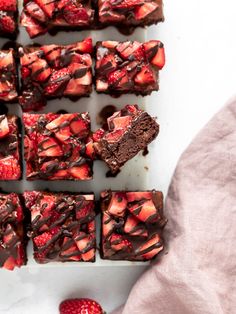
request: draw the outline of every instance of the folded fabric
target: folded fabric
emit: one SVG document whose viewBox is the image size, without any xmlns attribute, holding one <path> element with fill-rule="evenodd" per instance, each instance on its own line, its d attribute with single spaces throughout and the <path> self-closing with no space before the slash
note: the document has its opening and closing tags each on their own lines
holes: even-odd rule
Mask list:
<svg viewBox="0 0 236 314">
<path fill-rule="evenodd" d="M 112 314 L 195 314 L 229 314 L 236 313 L 236 99 L 221 110 L 207 125 L 200 133 L 181 157 L 172 180 L 167 197 L 165 213 L 169 220 L 166 232 L 168 247 L 168 254 L 162 256 L 160 260 L 143 274 L 133 288 L 125 305 Z"/>
</svg>

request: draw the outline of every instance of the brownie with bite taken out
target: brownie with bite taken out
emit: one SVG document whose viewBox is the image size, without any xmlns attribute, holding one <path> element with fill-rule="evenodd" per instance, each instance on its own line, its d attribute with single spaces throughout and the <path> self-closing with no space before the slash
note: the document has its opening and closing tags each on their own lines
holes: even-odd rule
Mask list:
<svg viewBox="0 0 236 314">
<path fill-rule="evenodd" d="M 162 238 L 162 231 L 167 221 L 163 214 L 163 196 L 162 192 L 156 191 L 141 191 L 137 192 L 123 191 L 109 191 L 101 192 L 101 198 L 100 202 L 102 215 L 101 246 L 101 255 L 103 259 L 115 260 L 146 261 L 155 258 L 157 254 L 163 250 L 164 246 Z"/>
<path fill-rule="evenodd" d="M 95 262 L 96 239 L 95 234 L 95 209 L 94 194 L 88 194 L 55 193 L 36 191 L 27 191 L 23 194 L 26 208 L 31 212 L 31 226 L 28 234 L 32 239 L 34 247 L 34 258 L 39 263 L 46 263 L 55 261 L 62 262 Z"/>
</svg>

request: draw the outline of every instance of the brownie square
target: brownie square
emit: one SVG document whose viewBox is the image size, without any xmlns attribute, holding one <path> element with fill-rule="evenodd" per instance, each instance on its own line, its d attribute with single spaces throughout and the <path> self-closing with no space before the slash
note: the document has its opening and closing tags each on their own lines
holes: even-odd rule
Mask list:
<svg viewBox="0 0 236 314">
<path fill-rule="evenodd" d="M 25 248 L 26 244 L 26 238 L 23 225 L 24 215 L 22 207 L 18 195 L 14 193 L 8 194 L 2 194 L 1 192 L 0 197 L 0 267 L 10 270 L 12 270 L 16 267 L 20 267 L 26 264 L 26 252 Z"/>
<path fill-rule="evenodd" d="M 19 48 L 21 69 L 22 87 L 21 96 L 19 97 L 19 101 L 22 107 L 23 111 L 39 110 L 46 105 L 46 99 L 66 97 L 75 100 L 83 96 L 89 96 L 92 90 L 92 61 L 91 54 L 93 50 L 92 41 L 90 37 L 80 42 L 66 46 L 58 45 L 49 45 L 38 47 L 33 46 L 29 47 Z"/>
<path fill-rule="evenodd" d="M 23 194 L 26 207 L 31 211 L 31 230 L 29 234 L 32 238 L 34 246 L 34 258 L 39 263 L 46 263 L 54 261 L 67 262 L 95 262 L 95 256 L 96 241 L 95 236 L 95 213 L 94 209 L 95 205 L 93 194 L 78 194 L 56 193 L 33 191 L 27 191 Z"/>
<path fill-rule="evenodd" d="M 153 259 L 159 252 L 163 250 L 163 242 L 161 236 L 161 232 L 167 221 L 166 220 L 163 214 L 163 196 L 162 192 L 156 191 L 141 191 L 137 192 L 115 191 L 111 191 L 109 190 L 101 193 L 102 228 L 101 237 L 101 255 L 103 259 L 118 260 L 144 261 Z"/>
<path fill-rule="evenodd" d="M 94 141 L 95 139 L 94 147 L 97 154 L 108 166 L 113 174 L 117 173 L 124 164 L 135 156 L 139 152 L 147 147 L 157 136 L 159 132 L 159 126 L 154 118 L 153 118 L 146 112 L 142 110 L 136 105 L 126 105 L 123 109 L 115 113 L 107 119 L 108 129 L 107 131 L 101 129 L 96 132 L 100 135 L 98 137 L 95 132 Z"/>
<path fill-rule="evenodd" d="M 18 15 L 17 0 L 0 0 L 0 36 L 14 39 L 16 36 L 18 31 L 18 27 L 17 20 Z"/>
<path fill-rule="evenodd" d="M 21 25 L 25 27 L 28 33 L 31 38 L 41 35 L 47 32 L 53 32 L 53 34 L 60 30 L 73 30 L 86 29 L 90 28 L 93 23 L 94 19 L 94 10 L 92 7 L 92 1 L 90 0 L 79 1 L 71 0 L 60 0 L 56 1 L 46 0 L 24 0 L 23 9 L 21 16 Z"/>
<path fill-rule="evenodd" d="M 96 63 L 95 67 L 96 73 L 96 91 L 100 93 L 107 93 L 113 95 L 117 95 L 131 93 L 138 95 L 148 95 L 153 91 L 157 91 L 159 88 L 158 82 L 159 70 L 162 69 L 165 63 L 165 53 L 163 44 L 157 40 L 152 40 L 145 43 L 141 43 L 136 41 L 127 41 L 123 42 L 113 41 L 107 41 L 97 42 L 96 47 Z"/>
<path fill-rule="evenodd" d="M 98 0 L 98 6 L 99 22 L 103 25 L 115 25 L 123 30 L 128 33 L 138 26 L 145 26 L 153 24 L 157 24 L 159 22 L 164 21 L 162 0 L 154 0 L 150 1 L 146 0 Z"/>
<path fill-rule="evenodd" d="M 27 180 L 90 180 L 92 177 L 92 158 L 91 154 L 90 127 L 90 119 L 88 113 L 54 114 L 56 113 L 38 114 L 23 113 L 23 121 L 25 129 L 24 146 L 25 152 L 24 156 L 26 163 L 26 174 Z"/>
<path fill-rule="evenodd" d="M 18 117 L 14 115 L 0 115 L 0 180 L 17 180 L 21 178 L 21 166 L 20 147 L 19 136 Z"/>
<path fill-rule="evenodd" d="M 9 49 L 11 50 L 1 50 L 0 53 L 0 100 L 6 102 L 12 102 L 16 99 L 18 95 L 17 90 L 17 80 L 16 65 L 15 63 L 13 49 Z"/>
</svg>

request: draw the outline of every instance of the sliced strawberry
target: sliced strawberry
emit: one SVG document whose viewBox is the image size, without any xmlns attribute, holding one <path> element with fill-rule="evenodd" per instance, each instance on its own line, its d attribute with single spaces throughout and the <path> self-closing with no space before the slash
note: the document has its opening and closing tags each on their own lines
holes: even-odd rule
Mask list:
<svg viewBox="0 0 236 314">
<path fill-rule="evenodd" d="M 15 0 L 1 0 L 0 3 L 0 9 L 1 11 L 5 11 L 9 12 L 12 11 L 16 11 L 17 9 L 17 1 Z"/>
<path fill-rule="evenodd" d="M 112 86 L 116 86 L 117 88 L 121 88 L 125 86 L 129 81 L 129 77 L 127 72 L 125 68 L 124 68 L 111 72 L 108 76 L 108 85 Z"/>
<path fill-rule="evenodd" d="M 42 9 L 35 2 L 31 1 L 25 5 L 25 9 L 29 15 L 40 22 L 45 23 L 47 19 L 47 17 Z"/>
<path fill-rule="evenodd" d="M 40 235 L 33 238 L 33 240 L 34 244 L 38 247 L 42 247 L 46 245 L 52 238 L 52 234 L 49 232 L 44 232 L 44 233 Z"/>
<path fill-rule="evenodd" d="M 3 32 L 12 33 L 14 33 L 15 29 L 16 29 L 16 25 L 12 17 L 5 15 L 7 16 L 3 16 L 0 20 L 0 27 Z"/>
<path fill-rule="evenodd" d="M 50 0 L 34 0 L 46 14 L 47 16 L 51 18 L 54 12 L 55 8 L 55 3 L 57 2 Z"/>
<path fill-rule="evenodd" d="M 11 156 L 8 157 L 0 159 L 0 176 L 2 180 L 16 180 L 20 179 L 21 175 L 21 171 L 19 161 L 15 158 Z"/>
<path fill-rule="evenodd" d="M 125 211 L 127 207 L 127 203 L 126 194 L 121 192 L 113 192 L 112 195 L 108 208 L 109 209 L 107 209 L 110 214 L 117 217 L 122 217 L 125 215 Z"/>
<path fill-rule="evenodd" d="M 15 266 L 16 266 L 16 262 L 13 256 L 9 256 L 11 257 L 8 257 L 6 261 L 4 262 L 3 267 L 4 268 L 11 271 L 14 270 Z"/>
<path fill-rule="evenodd" d="M 141 71 L 137 74 L 136 74 L 135 78 L 135 82 L 140 85 L 146 85 L 156 83 L 157 79 L 156 80 L 156 76 L 153 70 L 147 65 L 143 65 Z"/>
<path fill-rule="evenodd" d="M 95 132 L 94 132 L 92 136 L 94 141 L 97 142 L 99 142 L 103 136 L 104 136 L 105 132 L 103 129 L 99 129 Z"/>
<path fill-rule="evenodd" d="M 27 14 L 23 11 L 21 15 L 20 21 L 22 26 L 26 27 L 26 29 L 31 39 L 39 35 L 43 34 L 47 32 L 47 28 L 41 25 L 33 18 L 29 15 Z"/>
<path fill-rule="evenodd" d="M 75 241 L 77 246 L 81 253 L 82 259 L 85 261 L 91 261 L 94 259 L 95 255 L 94 241 L 94 237 L 90 235 L 86 235 L 84 232 L 80 232 L 76 238 Z"/>
<path fill-rule="evenodd" d="M 128 113 L 132 115 L 136 115 L 138 113 L 139 109 L 137 105 L 126 105 L 124 109 L 125 109 L 125 113 L 127 114 Z"/>
<path fill-rule="evenodd" d="M 155 2 L 146 2 L 139 6 L 134 9 L 135 18 L 138 20 L 144 19 L 145 18 L 149 15 L 155 11 L 159 8 L 159 5 Z"/>
<path fill-rule="evenodd" d="M 159 235 L 158 234 L 154 234 L 153 236 L 142 245 L 139 248 L 136 252 L 136 255 L 141 255 L 144 260 L 149 260 L 155 257 L 159 252 L 163 250 L 163 244 L 161 239 Z"/>
<path fill-rule="evenodd" d="M 126 251 L 130 252 L 132 249 L 132 245 L 130 241 L 122 236 L 123 235 L 115 234 L 116 233 L 112 234 L 109 240 L 110 242 L 111 248 L 115 251 Z"/>
<path fill-rule="evenodd" d="M 7 52 L 3 51 L 1 52 L 0 63 L 0 68 L 5 68 L 9 66 L 9 64 L 13 64 L 14 62 L 13 55 L 13 51 L 12 49 Z"/>
<path fill-rule="evenodd" d="M 9 224 L 7 224 L 4 235 L 3 236 L 3 240 L 4 244 L 9 246 L 11 242 L 14 238 L 16 235 L 16 234 L 13 229 L 11 225 Z"/>
<path fill-rule="evenodd" d="M 87 121 L 81 118 L 78 118 L 71 121 L 70 126 L 70 128 L 73 133 L 74 134 L 78 135 L 81 138 L 87 136 L 89 131 L 89 125 Z"/>
<path fill-rule="evenodd" d="M 51 74 L 51 69 L 48 65 L 46 61 L 43 59 L 38 59 L 32 64 L 31 68 L 32 72 L 31 75 L 34 80 L 38 81 L 43 82 L 47 80 Z"/>
<path fill-rule="evenodd" d="M 53 175 L 54 178 L 67 178 L 68 174 L 68 171 L 66 170 L 60 170 L 56 171 Z"/>
<path fill-rule="evenodd" d="M 68 68 L 64 68 L 62 69 L 53 71 L 51 76 L 49 80 L 45 89 L 45 93 L 49 95 L 59 94 L 63 94 L 63 92 L 68 82 L 71 78 L 70 74 L 70 70 Z"/>
<path fill-rule="evenodd" d="M 129 206 L 128 207 L 129 211 L 136 217 L 141 221 L 145 222 L 149 222 L 149 223 L 153 222 L 157 219 L 158 215 L 157 209 L 154 204 L 152 200 L 143 200 L 145 201 L 140 201 L 139 203 Z"/>
<path fill-rule="evenodd" d="M 143 57 L 144 59 L 144 51 L 141 43 L 140 43 L 136 41 L 127 41 L 119 44 L 116 48 L 116 49 L 122 58 L 127 60 L 136 59 L 141 60 Z"/>
<path fill-rule="evenodd" d="M 85 202 L 84 201 L 82 209 L 79 205 L 79 207 L 80 208 L 76 209 L 76 219 L 80 221 L 82 221 L 89 218 L 90 219 L 95 218 L 94 206 L 93 202 Z"/>
<path fill-rule="evenodd" d="M 118 0 L 119 1 L 115 0 L 111 0 L 111 5 L 113 9 L 131 9 L 137 6 L 139 6 L 143 5 L 144 1 L 145 0 L 120 0 L 122 1 Z"/>
<path fill-rule="evenodd" d="M 9 127 L 7 117 L 5 115 L 1 115 L 0 118 L 0 138 L 2 138 L 9 134 Z"/>
<path fill-rule="evenodd" d="M 75 178 L 81 180 L 87 180 L 91 179 L 91 172 L 90 167 L 86 164 L 84 164 L 80 166 L 76 166 L 69 169 L 70 174 Z"/>
<path fill-rule="evenodd" d="M 30 76 L 31 74 L 31 72 L 29 68 L 25 67 L 21 67 L 21 77 L 23 80 Z"/>
<path fill-rule="evenodd" d="M 45 45 L 40 48 L 42 51 L 43 49 L 44 55 L 47 61 L 51 66 L 56 67 L 54 68 L 60 67 L 61 49 L 61 47 L 57 45 Z"/>
<path fill-rule="evenodd" d="M 96 65 L 98 69 L 98 71 L 104 73 L 102 74 L 106 75 L 115 70 L 117 66 L 117 60 L 114 54 L 107 54 L 109 55 L 105 55 L 101 60 L 97 60 L 97 64 Z"/>
<path fill-rule="evenodd" d="M 38 155 L 41 157 L 47 157 L 45 156 L 51 157 L 63 156 L 63 151 L 55 140 L 56 139 L 51 138 L 47 138 L 43 139 L 39 138 L 39 142 Z"/>
<path fill-rule="evenodd" d="M 115 48 L 119 43 L 118 41 L 102 41 L 102 46 L 106 48 L 111 49 Z"/>
<path fill-rule="evenodd" d="M 80 42 L 78 42 L 74 45 L 71 46 L 72 49 L 73 47 L 76 52 L 77 50 L 82 53 L 92 53 L 93 51 L 93 49 L 92 38 L 89 37 Z"/>
<path fill-rule="evenodd" d="M 123 136 L 124 132 L 124 130 L 120 129 L 116 129 L 118 130 L 115 130 L 112 132 L 107 133 L 104 137 L 104 138 L 107 142 L 112 143 L 116 142 Z"/>
<path fill-rule="evenodd" d="M 124 117 L 120 117 L 114 118 L 112 122 L 113 122 L 114 128 L 115 130 L 119 129 L 123 129 L 123 130 L 128 128 L 130 125 L 130 121 L 131 123 L 132 117 L 130 116 L 122 116 Z"/>
<path fill-rule="evenodd" d="M 93 141 L 91 141 L 87 143 L 86 146 L 86 154 L 90 159 L 94 160 L 96 156 L 95 150 L 94 149 L 94 145 Z"/>
<path fill-rule="evenodd" d="M 151 61 L 151 63 L 157 67 L 159 68 L 157 69 L 162 69 L 164 67 L 165 63 L 165 52 L 163 44 L 161 46 L 160 45 L 156 54 Z"/>
<path fill-rule="evenodd" d="M 50 194 L 43 194 L 43 195 L 40 200 L 40 208 L 43 209 L 42 212 L 44 216 L 52 216 L 52 213 L 55 207 L 56 197 Z"/>
<path fill-rule="evenodd" d="M 96 79 L 96 90 L 99 92 L 103 92 L 107 90 L 109 86 L 108 83 L 101 80 L 100 79 Z"/>
<path fill-rule="evenodd" d="M 93 300 L 89 299 L 69 299 L 67 300 L 66 300 L 61 303 L 59 308 L 60 314 L 105 314 L 105 313 L 100 305 L 100 304 Z"/>
<path fill-rule="evenodd" d="M 149 192 L 126 192 L 126 195 L 128 202 L 131 202 L 143 200 L 151 200 L 152 198 L 153 193 L 148 191 Z"/>
<path fill-rule="evenodd" d="M 67 23 L 71 25 L 88 24 L 89 22 L 89 17 L 87 12 L 85 8 L 83 8 L 81 4 L 77 5 L 76 2 L 70 2 L 64 7 L 63 11 L 63 15 Z"/>
<path fill-rule="evenodd" d="M 113 231 L 115 227 L 115 220 L 110 217 L 110 215 L 109 215 L 105 212 L 103 212 L 102 225 L 102 232 L 104 237 L 106 237 L 112 234 Z"/>
<path fill-rule="evenodd" d="M 147 237 L 148 235 L 147 229 L 142 225 L 141 225 L 139 220 L 132 215 L 129 215 L 127 218 L 127 219 L 124 226 L 124 232 L 130 235 L 131 236 L 138 236 Z"/>
<path fill-rule="evenodd" d="M 46 128 L 51 131 L 55 132 L 60 128 L 69 125 L 71 120 L 77 116 L 77 114 L 72 114 L 68 113 L 70 114 L 64 114 L 58 115 L 50 122 L 46 125 Z"/>
<path fill-rule="evenodd" d="M 62 252 L 61 251 L 61 256 L 66 258 L 67 261 L 68 259 L 74 261 L 81 261 L 81 256 L 75 243 L 71 241 L 71 238 L 65 237 L 63 241 Z"/>
</svg>

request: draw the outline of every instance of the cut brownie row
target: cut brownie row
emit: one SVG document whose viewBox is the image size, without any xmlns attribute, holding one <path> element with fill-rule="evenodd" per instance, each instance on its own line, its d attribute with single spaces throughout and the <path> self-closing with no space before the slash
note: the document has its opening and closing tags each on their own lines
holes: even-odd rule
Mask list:
<svg viewBox="0 0 236 314">
<path fill-rule="evenodd" d="M 36 111 L 42 109 L 46 104 L 48 99 L 66 97 L 75 100 L 80 97 L 89 96 L 92 91 L 92 83 L 93 79 L 92 68 L 92 63 L 93 45 L 90 37 L 80 42 L 66 46 L 58 45 L 32 46 L 19 48 L 21 72 L 21 89 L 19 102 L 22 107 L 23 111 Z M 165 63 L 165 56 L 163 44 L 157 40 L 152 40 L 145 43 L 141 43 L 136 41 L 127 41 L 123 42 L 109 41 L 98 42 L 96 46 L 95 84 L 97 93 L 105 93 L 115 96 L 123 94 L 131 93 L 139 95 L 147 95 L 159 89 L 158 81 L 159 79 L 159 72 L 163 67 Z M 0 51 L 0 100 L 7 101 L 12 101 L 17 99 L 16 68 L 13 55 L 13 51 Z"/>
<path fill-rule="evenodd" d="M 147 147 L 149 143 L 155 139 L 159 131 L 159 126 L 156 120 L 135 105 L 128 105 L 123 109 L 115 113 L 107 119 L 108 130 L 100 129 L 92 134 L 88 112 L 82 113 L 56 114 L 57 113 L 37 114 L 23 113 L 23 122 L 25 130 L 24 143 L 24 157 L 26 164 L 26 180 L 91 180 L 93 175 L 92 168 L 94 159 L 102 159 L 108 166 L 113 174 L 117 173 L 124 164 L 135 156 L 139 152 Z M 0 115 L 0 180 L 17 180 L 21 178 L 20 135 L 18 124 L 18 118 L 15 116 Z"/>
<path fill-rule="evenodd" d="M 164 20 L 162 0 L 100 0 L 96 1 L 86 0 L 82 2 L 78 0 L 60 0 L 56 1 L 42 0 L 24 0 L 23 9 L 21 16 L 21 25 L 25 27 L 28 33 L 31 38 L 41 35 L 47 32 L 51 32 L 55 33 L 59 30 L 68 30 L 93 29 L 109 26 L 117 26 L 122 32 L 131 33 L 135 27 L 140 26 L 144 27 L 148 25 L 155 24 Z"/>
<path fill-rule="evenodd" d="M 23 195 L 23 203 L 25 207 L 25 217 L 29 211 L 31 219 L 29 223 L 25 220 L 23 206 L 19 197 L 16 193 L 6 194 L 0 194 L 0 267 L 12 270 L 16 267 L 20 267 L 26 263 L 26 228 L 28 237 L 32 238 L 34 249 L 34 258 L 40 264 L 54 261 L 65 262 L 95 262 L 96 243 L 95 206 L 94 194 L 55 193 L 38 191 L 26 191 Z M 142 192 L 118 192 L 106 191 L 102 192 L 100 202 L 102 215 L 101 220 L 101 245 L 100 249 L 101 257 L 105 259 L 116 260 L 145 261 L 153 259 L 163 249 L 162 230 L 166 223 L 163 213 L 163 194 L 154 190 Z"/>
</svg>

